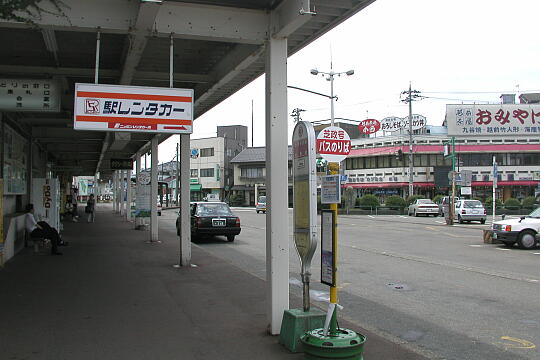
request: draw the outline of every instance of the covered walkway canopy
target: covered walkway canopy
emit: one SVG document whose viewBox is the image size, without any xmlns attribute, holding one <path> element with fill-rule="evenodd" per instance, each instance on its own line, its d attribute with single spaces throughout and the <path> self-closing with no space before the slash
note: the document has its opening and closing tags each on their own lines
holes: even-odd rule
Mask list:
<svg viewBox="0 0 540 360">
<path fill-rule="evenodd" d="M 194 89 L 194 119 L 200 116 L 263 73 L 267 76 L 266 126 L 269 211 L 267 217 L 267 263 L 271 332 L 278 333 L 283 308 L 288 307 L 288 248 L 286 182 L 279 175 L 287 172 L 287 145 L 286 58 L 376 0 L 179 0 L 44 0 L 37 3 L 41 10 L 30 9 L 36 16 L 28 22 L 0 19 L 0 36 L 3 40 L 0 49 L 0 99 L 10 99 L 11 105 L 2 103 L 2 128 L 7 125 L 26 138 L 46 156 L 46 164 L 41 176 L 51 173 L 55 176 L 86 175 L 92 176 L 98 173 L 103 180 L 114 177 L 109 163 L 112 158 L 136 158 L 171 135 L 146 133 L 109 133 L 90 131 L 74 131 L 73 124 L 75 83 L 90 83 L 169 87 L 172 74 L 172 87 Z M 50 89 L 36 105 L 25 101 L 25 96 L 11 100 L 5 88 L 21 79 L 32 80 L 48 80 Z M 181 135 L 181 163 L 189 163 L 189 135 Z M 185 191 L 189 192 L 189 168 L 181 176 Z M 181 238 L 181 248 L 189 245 L 189 229 Z M 31 172 L 27 178 L 31 179 L 37 166 L 31 162 L 34 151 L 29 151 Z M 189 193 L 182 198 L 185 206 L 189 200 Z M 188 214 L 186 209 L 182 216 L 187 222 Z M 59 106 L 55 107 L 54 98 L 58 96 Z M 171 44 L 173 50 L 172 63 L 170 55 Z"/>
</svg>

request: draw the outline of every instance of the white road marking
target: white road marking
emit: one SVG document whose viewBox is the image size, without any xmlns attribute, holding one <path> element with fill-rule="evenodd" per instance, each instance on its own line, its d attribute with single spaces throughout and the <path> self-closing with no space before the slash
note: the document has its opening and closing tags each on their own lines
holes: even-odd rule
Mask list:
<svg viewBox="0 0 540 360">
<path fill-rule="evenodd" d="M 368 217 L 373 218 L 375 217 L 371 215 L 367 215 L 369 216 Z"/>
<path fill-rule="evenodd" d="M 535 255 L 540 255 L 540 253 L 532 253 Z"/>
<path fill-rule="evenodd" d="M 502 248 L 496 248 L 496 250 L 505 251 L 510 251 L 510 249 Z"/>
<path fill-rule="evenodd" d="M 485 247 L 482 245 L 477 245 L 476 245 L 473 244 L 468 246 L 472 247 Z"/>
</svg>

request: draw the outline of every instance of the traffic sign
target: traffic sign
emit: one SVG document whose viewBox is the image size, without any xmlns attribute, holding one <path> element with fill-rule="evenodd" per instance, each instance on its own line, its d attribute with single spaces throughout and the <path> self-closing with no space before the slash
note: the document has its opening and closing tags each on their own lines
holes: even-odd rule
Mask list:
<svg viewBox="0 0 540 360">
<path fill-rule="evenodd" d="M 316 141 L 317 151 L 323 158 L 329 162 L 338 163 L 344 160 L 350 152 L 351 148 L 351 143 L 350 138 L 346 131 L 338 127 L 333 126 L 329 126 L 320 131 Z"/>
</svg>

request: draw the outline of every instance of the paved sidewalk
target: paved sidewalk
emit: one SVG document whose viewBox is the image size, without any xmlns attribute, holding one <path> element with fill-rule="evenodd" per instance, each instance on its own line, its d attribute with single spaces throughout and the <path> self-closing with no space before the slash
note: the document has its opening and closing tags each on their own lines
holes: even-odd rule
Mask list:
<svg viewBox="0 0 540 360">
<path fill-rule="evenodd" d="M 133 230 L 131 225 L 112 213 L 110 208 L 98 208 L 96 223 L 90 224 L 82 221 L 77 223 L 66 222 L 63 238 L 71 243 L 62 249 L 64 256 L 37 255 L 27 248 L 0 269 L 0 359 L 100 359 L 303 359 L 303 354 L 292 354 L 278 344 L 278 338 L 266 333 L 265 296 L 265 282 L 231 264 L 210 255 L 199 248 L 193 247 L 193 262 L 197 267 L 174 269 L 171 265 L 177 262 L 178 242 L 177 238 L 163 239 L 163 244 L 146 244 L 146 232 Z M 365 348 L 365 359 L 425 359 L 382 338 L 340 320 L 340 325 L 360 331 L 369 338 Z M 300 299 L 291 298 L 291 307 L 300 307 Z"/>
</svg>

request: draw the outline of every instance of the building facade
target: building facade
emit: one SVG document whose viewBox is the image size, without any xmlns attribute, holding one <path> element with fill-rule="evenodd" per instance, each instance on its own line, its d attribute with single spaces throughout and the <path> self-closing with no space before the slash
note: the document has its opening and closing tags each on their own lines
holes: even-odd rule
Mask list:
<svg viewBox="0 0 540 360">
<path fill-rule="evenodd" d="M 491 197 L 493 177 L 493 155 L 498 165 L 498 179 L 497 198 L 505 200 L 511 197 L 521 199 L 527 196 L 534 196 L 540 182 L 540 138 L 536 137 L 483 137 L 465 138 L 455 138 L 456 162 L 456 171 L 467 170 L 472 171 L 472 197 L 484 199 Z M 358 197 L 369 193 L 383 197 L 393 195 L 408 196 L 409 176 L 409 135 L 365 139 L 361 141 L 353 141 L 352 151 L 344 163 L 344 173 L 347 177 L 346 187 L 351 187 L 357 190 Z M 449 184 L 437 184 L 435 180 L 435 172 L 440 171 L 446 174 L 451 170 L 452 160 L 443 156 L 443 143 L 450 140 L 449 136 L 423 134 L 415 136 L 413 140 L 413 182 L 414 194 L 431 198 L 438 194 L 448 194 Z"/>
<path fill-rule="evenodd" d="M 253 147 L 245 149 L 230 161 L 234 167 L 234 185 L 232 188 L 232 195 L 241 200 L 241 205 L 250 206 L 255 205 L 259 196 L 266 195 L 266 147 Z M 289 199 L 290 204 L 292 200 L 292 147 L 288 148 L 288 169 Z"/>
</svg>

